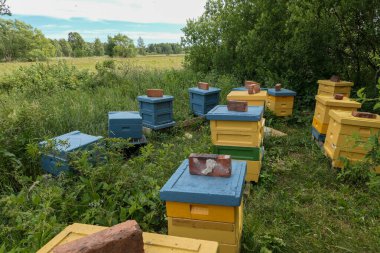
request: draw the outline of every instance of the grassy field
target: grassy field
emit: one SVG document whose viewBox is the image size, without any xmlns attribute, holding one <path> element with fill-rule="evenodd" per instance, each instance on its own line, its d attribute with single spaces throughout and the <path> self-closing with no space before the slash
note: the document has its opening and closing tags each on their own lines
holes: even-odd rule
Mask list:
<svg viewBox="0 0 380 253">
<path fill-rule="evenodd" d="M 209 124 L 206 120 L 189 127 L 178 127 L 165 131 L 155 132 L 148 136 L 149 144 L 126 159 L 120 146 L 126 144 L 109 140 L 97 150 L 106 157 L 95 166 L 87 162 L 86 153 L 74 159 L 72 164 L 80 173 L 55 178 L 44 176 L 39 163 L 40 155 L 37 144 L 41 140 L 75 130 L 95 135 L 107 136 L 107 112 L 118 110 L 136 110 L 138 106 L 135 98 L 149 87 L 161 88 L 175 97 L 174 114 L 177 125 L 192 117 L 188 104 L 188 88 L 193 86 L 200 80 L 209 82 L 222 89 L 221 102 L 225 104 L 225 97 L 237 81 L 234 77 L 197 74 L 185 69 L 170 70 L 173 61 L 179 69 L 183 57 L 144 57 L 131 59 L 147 67 L 160 68 L 154 71 L 144 68 L 131 69 L 127 68 L 115 69 L 106 65 L 94 73 L 85 75 L 61 65 L 46 67 L 37 66 L 6 78 L 0 82 L 5 92 L 0 93 L 0 183 L 0 252 L 10 252 L 11 247 L 20 252 L 29 252 L 37 250 L 67 225 L 76 222 L 109 226 L 130 219 L 136 219 L 145 231 L 167 232 L 164 205 L 158 195 L 159 190 L 189 153 L 209 153 L 212 149 Z M 338 172 L 330 168 L 330 163 L 310 137 L 311 115 L 297 110 L 293 117 L 288 119 L 277 118 L 269 114 L 265 116 L 268 125 L 289 135 L 282 137 L 266 137 L 264 143 L 266 152 L 260 182 L 251 186 L 250 195 L 244 199 L 244 219 L 242 252 L 378 252 L 380 248 L 380 193 L 365 186 L 356 186 L 343 183 L 337 179 Z M 93 68 L 97 58 L 88 59 L 68 59 L 80 68 Z"/>
<path fill-rule="evenodd" d="M 151 55 L 147 56 L 138 56 L 134 58 L 121 58 L 99 57 L 68 58 L 65 57 L 61 58 L 55 58 L 49 59 L 48 63 L 55 63 L 61 60 L 66 61 L 68 64 L 76 66 L 79 69 L 88 69 L 92 71 L 95 70 L 96 63 L 101 62 L 107 59 L 112 59 L 121 64 L 129 64 L 133 66 L 146 68 L 153 69 L 181 69 L 184 59 L 184 55 Z M 0 63 L 0 76 L 5 74 L 10 73 L 14 70 L 20 67 L 26 67 L 36 63 L 30 62 L 14 62 L 6 63 L 2 62 L 4 63 Z"/>
</svg>

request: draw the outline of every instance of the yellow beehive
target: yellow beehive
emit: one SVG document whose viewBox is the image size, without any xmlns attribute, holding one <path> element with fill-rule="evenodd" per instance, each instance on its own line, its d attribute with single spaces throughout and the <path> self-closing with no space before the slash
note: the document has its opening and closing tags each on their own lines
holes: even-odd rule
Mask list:
<svg viewBox="0 0 380 253">
<path fill-rule="evenodd" d="M 294 97 L 279 97 L 268 95 L 266 104 L 267 108 L 271 111 L 277 116 L 288 116 L 292 115 L 294 103 Z"/>
<path fill-rule="evenodd" d="M 319 87 L 318 88 L 318 95 L 325 95 L 332 96 L 337 93 L 342 94 L 346 97 L 350 97 L 351 88 L 353 84 L 354 83 L 345 81 L 335 82 L 328 80 L 318 80 Z"/>
<path fill-rule="evenodd" d="M 170 252 L 177 253 L 210 253 L 208 252 L 215 253 L 220 252 L 218 249 L 218 243 L 213 241 L 209 241 L 186 238 L 156 234 L 148 233 L 143 233 L 144 247 L 145 253 L 166 253 Z M 37 253 L 51 253 L 55 247 L 100 231 L 106 229 L 107 227 L 75 223 L 67 227 L 40 249 Z"/>
<path fill-rule="evenodd" d="M 232 253 L 238 253 L 240 249 L 240 243 L 242 231 L 243 217 L 243 204 L 238 208 L 238 212 L 235 212 L 235 223 L 220 222 L 210 221 L 196 220 L 177 218 L 168 217 L 168 233 L 169 235 L 214 241 L 217 241 L 219 244 L 219 252 Z"/>
<path fill-rule="evenodd" d="M 266 91 L 263 90 L 258 93 L 254 94 L 248 94 L 248 91 L 231 91 L 227 96 L 227 100 L 231 100 L 246 101 L 248 102 L 248 106 L 265 106 L 265 104 L 267 97 L 267 91 Z"/>
<path fill-rule="evenodd" d="M 234 121 L 214 120 L 210 120 L 212 142 L 214 145 L 223 146 L 250 147 L 258 147 L 262 146 L 263 139 L 264 133 L 265 119 L 261 119 L 260 121 Z"/>
<path fill-rule="evenodd" d="M 321 134 L 326 134 L 330 119 L 329 114 L 329 110 L 337 110 L 351 112 L 356 110 L 361 107 L 361 104 L 348 98 L 344 97 L 343 100 L 338 100 L 333 97 L 335 96 L 316 95 L 316 104 L 315 111 L 313 119 L 313 127 Z"/>
<path fill-rule="evenodd" d="M 329 126 L 328 126 L 324 148 L 326 153 L 333 161 L 333 166 L 335 167 L 342 168 L 342 162 L 338 159 L 341 157 L 345 157 L 352 161 L 362 160 L 368 152 L 366 145 L 370 136 L 379 132 L 380 132 L 380 116 L 377 115 L 376 119 L 361 118 L 352 116 L 352 112 L 334 110 L 330 110 L 329 114 L 330 118 Z"/>
</svg>

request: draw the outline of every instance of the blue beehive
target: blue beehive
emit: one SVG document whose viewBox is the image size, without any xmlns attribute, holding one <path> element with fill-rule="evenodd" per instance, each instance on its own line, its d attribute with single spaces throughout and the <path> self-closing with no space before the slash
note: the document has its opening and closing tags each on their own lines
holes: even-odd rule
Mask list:
<svg viewBox="0 0 380 253">
<path fill-rule="evenodd" d="M 232 172 L 231 177 L 226 178 L 222 177 L 213 177 L 194 175 L 190 175 L 188 161 L 186 158 L 160 191 L 160 198 L 165 201 L 182 202 L 199 204 L 203 204 L 227 206 L 240 206 L 242 197 L 243 189 L 246 173 L 246 162 L 233 160 L 232 163 Z"/>
<path fill-rule="evenodd" d="M 156 130 L 173 126 L 175 123 L 173 120 L 173 102 L 174 98 L 173 96 L 165 95 L 162 97 L 149 97 L 145 95 L 142 96 L 138 96 L 140 115 L 142 116 L 142 120 L 143 126 Z"/>
<path fill-rule="evenodd" d="M 138 112 L 128 111 L 122 112 L 109 112 L 108 115 L 109 137 L 114 138 L 122 138 L 126 139 L 130 138 L 135 139 L 142 139 L 142 118 Z"/>
<path fill-rule="evenodd" d="M 326 136 L 325 134 L 322 134 L 317 131 L 319 130 L 316 130 L 313 126 L 312 128 L 312 134 L 315 139 L 320 142 L 325 142 Z"/>
<path fill-rule="evenodd" d="M 81 133 L 80 131 L 75 131 L 50 139 L 47 143 L 47 141 L 40 142 L 39 145 L 42 148 L 46 148 L 51 145 L 53 147 L 49 147 L 49 154 L 43 154 L 41 160 L 42 169 L 45 171 L 54 175 L 58 175 L 62 172 L 69 171 L 69 157 L 70 153 L 77 151 L 81 149 L 90 149 L 91 145 L 97 142 L 104 137 L 98 136 L 93 136 Z"/>
<path fill-rule="evenodd" d="M 196 87 L 194 88 L 189 88 L 189 92 L 190 104 L 191 109 L 194 114 L 200 116 L 204 116 L 209 111 L 217 105 L 219 104 L 219 94 L 221 90 L 222 89 L 211 87 L 207 90 L 200 89 Z"/>
</svg>

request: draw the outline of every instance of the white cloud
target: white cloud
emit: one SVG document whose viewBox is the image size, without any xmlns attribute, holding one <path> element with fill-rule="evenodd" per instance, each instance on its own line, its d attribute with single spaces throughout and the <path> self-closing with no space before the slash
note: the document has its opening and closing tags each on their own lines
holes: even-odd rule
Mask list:
<svg viewBox="0 0 380 253">
<path fill-rule="evenodd" d="M 206 0 L 116 0 L 110 0 L 106 1 L 94 0 L 56 0 L 52 1 L 46 0 L 15 0 L 6 2 L 10 5 L 12 13 L 22 15 L 38 15 L 55 17 L 60 18 L 64 18 L 81 17 L 93 20 L 115 20 L 136 22 L 149 23 L 157 23 L 155 22 L 170 23 L 185 24 L 187 19 L 199 17 L 202 13 Z"/>
</svg>

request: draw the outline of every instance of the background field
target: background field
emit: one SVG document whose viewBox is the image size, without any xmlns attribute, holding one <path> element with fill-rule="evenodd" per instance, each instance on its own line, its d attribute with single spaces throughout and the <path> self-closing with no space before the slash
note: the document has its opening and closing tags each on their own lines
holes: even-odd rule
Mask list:
<svg viewBox="0 0 380 253">
<path fill-rule="evenodd" d="M 147 56 L 138 56 L 134 58 L 111 58 L 116 62 L 120 64 L 127 64 L 132 65 L 137 67 L 141 67 L 153 69 L 179 69 L 183 67 L 184 55 L 151 55 Z M 101 62 L 107 59 L 112 59 L 106 55 L 104 57 L 90 57 L 76 58 L 66 57 L 56 58 L 52 58 L 47 61 L 49 63 L 55 63 L 58 61 L 66 61 L 70 65 L 75 65 L 79 70 L 88 69 L 92 71 L 95 70 L 96 63 Z M 20 67 L 24 67 L 32 65 L 37 63 L 31 62 L 12 62 L 8 63 L 0 62 L 0 76 L 5 74 L 10 73 Z"/>
</svg>

